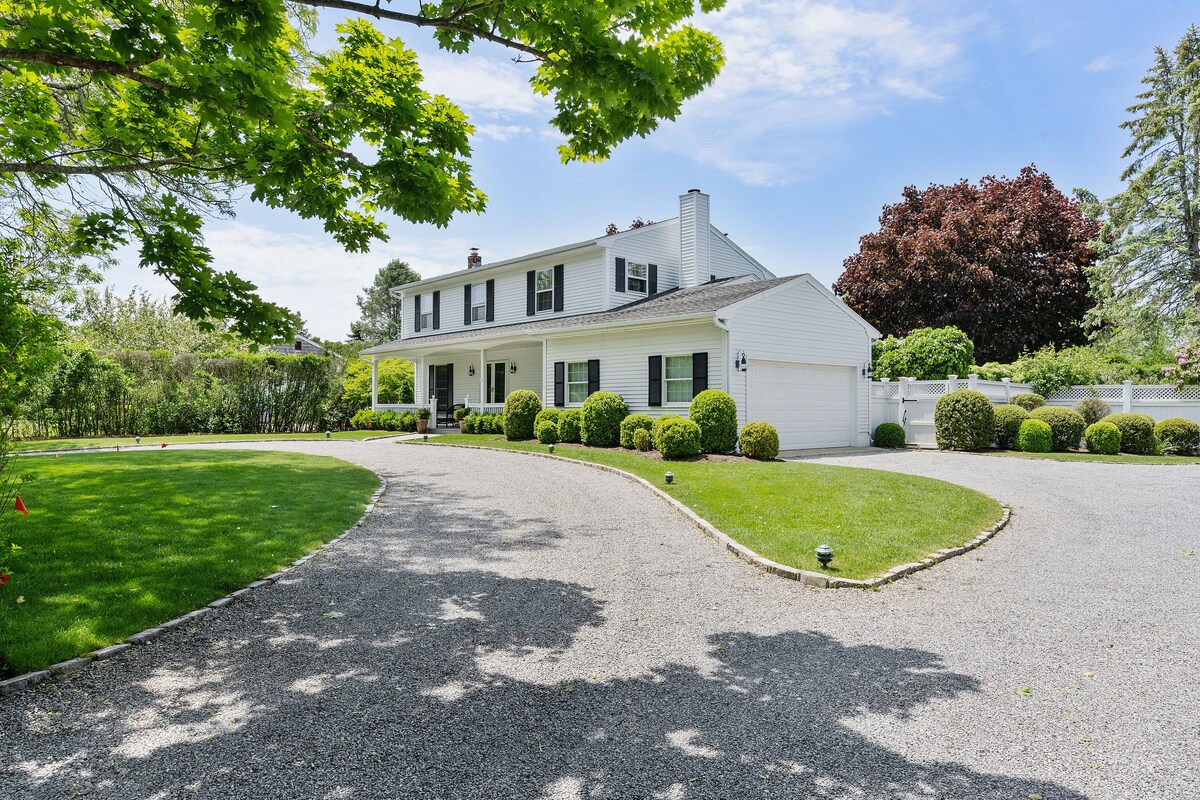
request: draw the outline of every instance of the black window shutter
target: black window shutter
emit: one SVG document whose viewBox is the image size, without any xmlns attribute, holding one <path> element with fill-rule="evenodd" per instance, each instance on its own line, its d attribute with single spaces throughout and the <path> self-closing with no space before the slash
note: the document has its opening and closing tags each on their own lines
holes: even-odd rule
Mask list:
<svg viewBox="0 0 1200 800">
<path fill-rule="evenodd" d="M 421 332 L 421 295 L 418 294 L 413 296 L 414 318 L 414 332 Z"/>
<path fill-rule="evenodd" d="M 658 290 L 658 281 L 657 264 L 648 264 L 648 294 L 651 295 L 657 294 Z"/>
<path fill-rule="evenodd" d="M 592 359 L 587 362 L 588 368 L 588 386 L 587 390 L 589 396 L 594 393 L 600 390 L 600 361 L 597 359 Z"/>
<path fill-rule="evenodd" d="M 615 291 L 622 293 L 626 291 L 626 260 L 620 256 L 615 259 Z"/>
<path fill-rule="evenodd" d="M 663 357 L 660 355 L 653 355 L 649 357 L 648 370 L 649 383 L 648 392 L 648 405 L 653 406 L 662 406 L 662 377 Z"/>
<path fill-rule="evenodd" d="M 434 330 L 440 329 L 440 291 L 434 291 L 432 294 L 432 326 Z"/>
<path fill-rule="evenodd" d="M 564 285 L 563 281 L 564 269 L 564 265 L 561 264 L 554 266 L 553 279 L 554 277 L 553 302 L 553 311 L 558 312 L 563 311 L 564 305 Z"/>
<path fill-rule="evenodd" d="M 472 285 L 467 283 L 464 287 L 464 325 L 470 326 L 472 320 Z"/>
<path fill-rule="evenodd" d="M 560 407 L 565 405 L 565 362 L 554 362 L 554 405 Z"/>
<path fill-rule="evenodd" d="M 494 322 L 495 290 L 495 282 L 493 278 L 486 281 L 486 322 Z"/>
<path fill-rule="evenodd" d="M 527 316 L 534 316 L 536 313 L 536 294 L 535 290 L 536 278 L 536 274 L 534 270 L 527 271 Z"/>
<path fill-rule="evenodd" d="M 692 391 L 693 397 L 708 388 L 708 352 L 698 352 L 692 354 Z"/>
</svg>

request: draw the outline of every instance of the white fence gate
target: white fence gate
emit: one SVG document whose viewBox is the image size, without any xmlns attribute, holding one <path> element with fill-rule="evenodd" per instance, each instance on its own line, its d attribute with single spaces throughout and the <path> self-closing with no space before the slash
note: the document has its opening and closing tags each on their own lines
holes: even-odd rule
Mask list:
<svg viewBox="0 0 1200 800">
<path fill-rule="evenodd" d="M 1033 391 L 1031 386 L 1008 381 L 985 381 L 972 374 L 965 380 L 952 375 L 946 380 L 921 381 L 905 378 L 872 382 L 870 397 L 870 430 L 884 422 L 894 422 L 904 426 L 908 444 L 923 447 L 936 447 L 934 415 L 937 399 L 959 388 L 968 388 L 981 392 L 997 405 L 1005 403 L 1018 394 Z M 1086 397 L 1098 397 L 1108 403 L 1115 412 L 1131 412 L 1147 414 L 1158 421 L 1173 417 L 1184 417 L 1200 422 L 1200 386 L 1187 386 L 1178 391 L 1173 385 L 1136 385 L 1126 382 L 1120 385 L 1072 386 L 1054 393 L 1047 398 L 1048 405 L 1070 407 Z"/>
</svg>

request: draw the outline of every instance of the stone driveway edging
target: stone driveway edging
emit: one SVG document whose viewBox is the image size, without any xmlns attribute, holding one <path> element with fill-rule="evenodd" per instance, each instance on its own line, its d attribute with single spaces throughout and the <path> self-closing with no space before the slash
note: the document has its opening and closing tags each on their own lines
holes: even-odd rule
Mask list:
<svg viewBox="0 0 1200 800">
<path fill-rule="evenodd" d="M 697 514 L 691 509 L 643 478 L 615 467 L 544 453 L 474 445 L 443 443 L 438 446 L 512 453 L 566 461 L 617 474 L 642 485 L 666 501 L 709 536 L 723 545 L 727 551 L 750 564 L 773 575 L 819 588 L 843 588 L 876 589 L 898 579 L 974 549 L 985 543 L 1006 526 L 1011 518 L 1011 507 L 1003 506 L 1000 520 L 963 545 L 939 550 L 915 562 L 899 565 L 874 578 L 859 580 L 832 577 L 822 573 L 798 569 L 777 563 L 738 542 Z"/>
<path fill-rule="evenodd" d="M 0 695 L 8 696 L 33 687 L 47 679 L 74 674 L 96 662 L 105 660 L 124 652 L 134 646 L 144 645 L 171 629 L 178 628 L 207 616 L 255 590 L 274 583 L 310 560 L 320 552 L 328 549 L 348 536 L 363 525 L 388 487 L 387 479 L 380 476 L 380 486 L 372 495 L 361 516 L 352 526 L 336 537 L 324 543 L 317 549 L 297 559 L 287 566 L 248 585 L 210 603 L 206 606 L 131 635 L 124 641 L 91 652 L 76 658 L 50 665 L 44 669 L 26 673 L 0 682 Z"/>
</svg>

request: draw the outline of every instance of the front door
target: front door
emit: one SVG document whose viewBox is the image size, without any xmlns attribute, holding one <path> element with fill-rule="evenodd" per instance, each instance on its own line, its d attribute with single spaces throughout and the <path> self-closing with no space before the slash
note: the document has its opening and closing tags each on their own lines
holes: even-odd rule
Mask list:
<svg viewBox="0 0 1200 800">
<path fill-rule="evenodd" d="M 506 397 L 506 381 L 507 361 L 502 361 L 487 363 L 487 403 L 492 404 L 504 403 Z"/>
<path fill-rule="evenodd" d="M 453 364 L 445 364 L 443 365 L 429 365 L 429 383 L 432 389 L 432 394 L 435 398 L 440 413 L 453 405 Z"/>
</svg>

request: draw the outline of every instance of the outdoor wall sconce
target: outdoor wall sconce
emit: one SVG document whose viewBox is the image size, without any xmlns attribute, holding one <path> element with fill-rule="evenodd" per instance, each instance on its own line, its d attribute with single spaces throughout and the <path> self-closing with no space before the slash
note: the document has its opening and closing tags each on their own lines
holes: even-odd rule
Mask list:
<svg viewBox="0 0 1200 800">
<path fill-rule="evenodd" d="M 827 567 L 834 557 L 834 550 L 829 544 L 822 544 L 816 548 L 815 553 L 817 559 L 823 568 Z"/>
<path fill-rule="evenodd" d="M 667 484 L 672 484 L 674 479 L 674 474 L 670 471 L 666 472 L 664 477 Z"/>
<path fill-rule="evenodd" d="M 511 362 L 509 365 L 509 370 L 510 374 L 516 374 L 517 370 L 517 366 L 515 362 Z"/>
<path fill-rule="evenodd" d="M 744 351 L 740 351 L 735 355 L 734 362 L 734 366 L 737 371 L 742 372 L 747 372 L 747 357 Z"/>
<path fill-rule="evenodd" d="M 476 372 L 475 366 L 471 365 L 470 365 L 468 369 L 468 373 L 471 377 L 475 376 Z"/>
<path fill-rule="evenodd" d="M 862 368 L 862 377 L 873 378 L 873 364 L 868 364 Z"/>
</svg>

